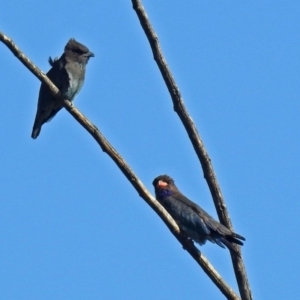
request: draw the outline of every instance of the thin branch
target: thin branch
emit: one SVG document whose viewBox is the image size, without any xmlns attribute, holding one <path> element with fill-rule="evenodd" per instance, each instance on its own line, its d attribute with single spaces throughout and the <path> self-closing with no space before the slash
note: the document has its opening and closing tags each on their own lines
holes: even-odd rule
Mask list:
<svg viewBox="0 0 300 300">
<path fill-rule="evenodd" d="M 88 131 L 99 145 L 103 151 L 109 155 L 136 190 L 141 198 L 143 198 L 152 209 L 157 213 L 173 234 L 182 245 L 190 254 L 198 264 L 202 267 L 204 271 L 211 279 L 224 295 L 227 299 L 234 300 L 238 300 L 239 298 L 231 288 L 227 284 L 209 262 L 207 259 L 198 249 L 180 230 L 177 224 L 163 207 L 150 193 L 121 156 L 113 147 L 103 135 L 96 126 L 91 123 L 86 117 L 67 100 L 62 100 L 60 93 L 56 86 L 52 83 L 50 79 L 28 59 L 14 43 L 13 41 L 1 32 L 0 33 L 0 39 L 13 53 L 38 79 L 48 87 L 50 91 L 59 101 L 63 101 L 63 105 L 70 114 Z"/>
<path fill-rule="evenodd" d="M 220 222 L 230 229 L 233 230 L 232 224 L 224 201 L 222 195 L 211 161 L 197 130 L 195 125 L 186 108 L 183 99 L 161 50 L 158 37 L 153 28 L 142 4 L 140 0 L 132 0 L 133 8 L 136 12 L 142 27 L 149 41 L 153 54 L 155 60 L 159 68 L 171 96 L 173 103 L 174 110 L 178 115 L 186 130 L 189 137 L 203 169 L 204 177 L 206 180 L 210 190 Z M 252 298 L 250 287 L 240 249 L 237 245 L 236 248 L 240 255 L 236 255 L 231 251 L 231 256 L 235 273 L 242 300 L 251 300 Z"/>
</svg>

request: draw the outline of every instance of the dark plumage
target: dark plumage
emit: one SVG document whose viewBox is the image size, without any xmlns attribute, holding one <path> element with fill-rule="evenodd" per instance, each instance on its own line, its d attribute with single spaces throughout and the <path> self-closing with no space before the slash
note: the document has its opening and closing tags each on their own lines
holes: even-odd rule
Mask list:
<svg viewBox="0 0 300 300">
<path fill-rule="evenodd" d="M 201 245 L 205 244 L 206 240 L 208 240 L 219 245 L 220 247 L 225 248 L 224 246 L 236 252 L 232 244 L 234 243 L 239 245 L 243 245 L 242 240 L 246 239 L 242 236 L 235 233 L 220 223 L 215 220 L 199 206 L 184 196 L 175 185 L 173 179 L 167 175 L 161 175 L 154 179 L 153 183 L 155 190 L 156 198 L 174 219 L 185 233 L 190 238 Z"/>
<path fill-rule="evenodd" d="M 85 46 L 74 39 L 70 39 L 65 47 L 64 52 L 60 58 L 56 58 L 53 60 L 50 56 L 49 61 L 52 68 L 48 71 L 47 75 L 51 81 L 55 84 L 60 91 L 63 98 L 73 101 L 76 95 L 80 90 L 84 82 L 86 65 L 90 57 L 94 57 L 94 54 Z M 56 99 L 50 92 L 46 86 L 42 82 L 40 89 L 36 116 L 31 137 L 35 140 L 40 133 L 42 125 L 46 122 L 50 121 L 61 108 L 63 107 L 61 102 Z"/>
</svg>

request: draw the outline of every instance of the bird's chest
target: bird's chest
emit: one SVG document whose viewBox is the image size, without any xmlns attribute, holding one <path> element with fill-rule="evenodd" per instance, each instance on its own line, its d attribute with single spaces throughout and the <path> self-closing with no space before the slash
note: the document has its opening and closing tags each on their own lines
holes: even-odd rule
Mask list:
<svg viewBox="0 0 300 300">
<path fill-rule="evenodd" d="M 80 90 L 81 89 L 84 82 L 84 80 L 85 70 L 83 65 L 78 63 L 74 63 L 71 68 L 68 68 L 69 84 L 67 92 L 67 96 L 68 96 L 70 100 L 73 100 L 76 95 Z"/>
</svg>

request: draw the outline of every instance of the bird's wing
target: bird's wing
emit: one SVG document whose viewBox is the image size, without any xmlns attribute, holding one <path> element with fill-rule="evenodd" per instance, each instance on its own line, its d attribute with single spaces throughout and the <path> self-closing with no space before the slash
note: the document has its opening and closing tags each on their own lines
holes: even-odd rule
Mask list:
<svg viewBox="0 0 300 300">
<path fill-rule="evenodd" d="M 231 235 L 234 233 L 233 232 L 223 225 L 217 221 L 199 206 L 195 203 L 190 200 L 182 194 L 181 193 L 176 196 L 178 201 L 189 207 L 195 212 L 196 212 L 200 219 L 201 219 L 201 223 L 204 223 L 209 229 L 210 230 L 214 232 L 217 232 L 222 235 Z"/>
<path fill-rule="evenodd" d="M 53 61 L 50 57 L 49 61 L 52 66 L 52 67 L 47 73 L 48 78 L 52 81 L 61 92 L 63 92 L 65 88 L 69 85 L 69 77 L 65 67 L 66 62 L 63 56 L 62 57 L 58 59 L 56 57 Z"/>
</svg>

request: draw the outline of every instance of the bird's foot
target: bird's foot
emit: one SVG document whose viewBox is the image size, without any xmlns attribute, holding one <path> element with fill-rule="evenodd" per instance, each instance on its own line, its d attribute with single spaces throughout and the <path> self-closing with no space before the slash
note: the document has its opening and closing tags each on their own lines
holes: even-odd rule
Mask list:
<svg viewBox="0 0 300 300">
<path fill-rule="evenodd" d="M 193 240 L 188 237 L 185 237 L 185 239 L 182 244 L 183 245 L 183 249 L 186 250 L 188 249 L 186 248 L 188 248 L 194 245 L 194 244 Z"/>
</svg>

